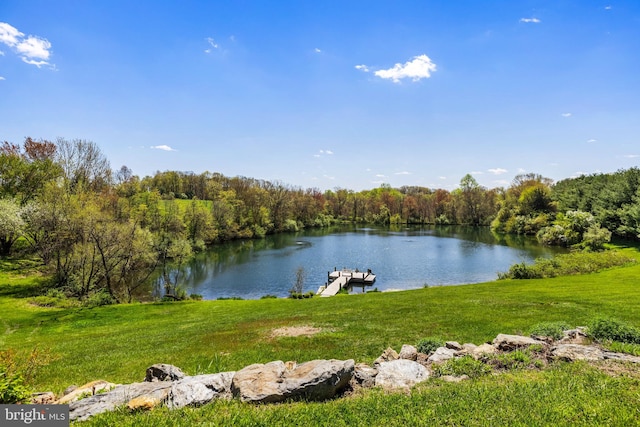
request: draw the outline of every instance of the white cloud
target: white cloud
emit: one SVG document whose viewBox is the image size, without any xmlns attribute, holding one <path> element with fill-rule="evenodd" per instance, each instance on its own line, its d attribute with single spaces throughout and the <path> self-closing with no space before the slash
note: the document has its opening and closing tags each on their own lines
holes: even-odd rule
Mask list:
<svg viewBox="0 0 640 427">
<path fill-rule="evenodd" d="M 325 150 L 325 154 L 329 155 L 333 155 L 334 153 L 330 150 Z"/>
<path fill-rule="evenodd" d="M 44 65 L 50 65 L 49 61 L 51 54 L 51 44 L 47 39 L 31 35 L 25 37 L 25 34 L 19 31 L 8 23 L 0 22 L 0 42 L 10 47 L 19 55 L 23 62 L 28 64 L 37 66 L 39 68 Z"/>
<path fill-rule="evenodd" d="M 572 116 L 572 113 L 568 112 L 560 114 L 564 117 L 568 117 L 567 118 Z"/>
<path fill-rule="evenodd" d="M 314 154 L 313 156 L 316 158 L 320 158 L 322 156 L 319 154 Z"/>
<path fill-rule="evenodd" d="M 448 178 L 445 176 L 439 176 L 438 179 L 442 180 L 446 180 Z"/>
<path fill-rule="evenodd" d="M 540 19 L 533 17 L 535 18 L 522 18 L 521 17 L 520 22 L 527 23 L 540 23 L 541 21 Z"/>
<path fill-rule="evenodd" d="M 590 139 L 586 142 L 590 143 L 594 143 L 598 141 L 595 139 Z"/>
<path fill-rule="evenodd" d="M 316 53 L 322 53 L 322 50 L 318 48 L 315 48 L 314 51 Z"/>
<path fill-rule="evenodd" d="M 636 154 L 627 154 L 629 155 L 624 155 L 623 157 L 631 159 L 635 158 L 639 158 L 640 156 L 640 155 Z"/>
<path fill-rule="evenodd" d="M 399 172 L 396 172 L 395 175 L 411 175 L 411 173 L 407 171 L 403 171 Z"/>
<path fill-rule="evenodd" d="M 5 77 L 1 76 L 0 77 L 0 81 L 5 80 L 6 80 Z"/>
<path fill-rule="evenodd" d="M 177 151 L 177 150 L 167 145 L 159 145 L 155 146 L 151 146 L 150 148 L 155 149 L 166 151 Z"/>
<path fill-rule="evenodd" d="M 500 175 L 508 172 L 508 170 L 501 168 L 491 168 L 493 169 L 488 169 L 488 173 L 489 172 L 495 175 Z"/>
<path fill-rule="evenodd" d="M 366 65 L 362 64 L 360 65 L 356 65 L 355 68 L 362 71 L 367 72 L 369 72 L 370 71 L 368 67 Z"/>
<path fill-rule="evenodd" d="M 426 54 L 412 57 L 412 60 L 403 64 L 397 63 L 391 68 L 384 70 L 379 70 L 374 72 L 375 75 L 383 79 L 390 79 L 395 83 L 399 83 L 401 79 L 409 78 L 415 82 L 425 78 L 431 78 L 431 73 L 436 71 L 437 67 Z"/>
<path fill-rule="evenodd" d="M 2 51 L 0 51 L 0 56 L 5 56 L 5 53 Z"/>
<path fill-rule="evenodd" d="M 378 178 L 384 178 L 387 177 L 383 174 L 376 174 L 375 176 Z"/>
<path fill-rule="evenodd" d="M 604 9 L 607 10 L 611 10 L 612 8 L 612 6 L 608 5 L 607 7 L 606 5 Z"/>
<path fill-rule="evenodd" d="M 219 47 L 219 46 L 212 37 L 209 37 L 205 38 L 206 42 L 212 47 L 205 49 L 204 53 L 209 53 L 213 52 L 211 48 L 218 49 Z"/>
</svg>

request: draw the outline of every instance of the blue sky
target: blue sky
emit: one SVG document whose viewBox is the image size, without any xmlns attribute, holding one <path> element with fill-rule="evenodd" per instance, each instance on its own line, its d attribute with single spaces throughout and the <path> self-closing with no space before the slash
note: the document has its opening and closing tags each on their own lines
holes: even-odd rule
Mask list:
<svg viewBox="0 0 640 427">
<path fill-rule="evenodd" d="M 469 1 L 173 1 L 61 1 L 1 0 L 0 5 L 0 139 L 21 144 L 25 137 L 83 139 L 97 142 L 116 170 L 125 164 L 142 177 L 158 170 L 207 171 L 278 181 L 300 187 L 370 189 L 383 183 L 453 189 L 468 172 L 486 187 L 508 186 L 515 175 L 531 171 L 558 180 L 584 173 L 611 172 L 640 163 L 640 4 L 637 0 Z"/>
</svg>

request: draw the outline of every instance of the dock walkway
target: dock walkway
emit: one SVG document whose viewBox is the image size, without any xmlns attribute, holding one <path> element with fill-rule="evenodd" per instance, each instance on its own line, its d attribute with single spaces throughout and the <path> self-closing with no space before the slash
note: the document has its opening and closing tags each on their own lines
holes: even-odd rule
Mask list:
<svg viewBox="0 0 640 427">
<path fill-rule="evenodd" d="M 376 276 L 369 270 L 366 272 L 362 272 L 355 270 L 344 269 L 342 270 L 336 270 L 328 273 L 328 284 L 319 288 L 317 294 L 323 297 L 335 296 L 341 289 L 349 287 L 355 284 L 363 285 L 371 285 L 375 282 Z"/>
</svg>

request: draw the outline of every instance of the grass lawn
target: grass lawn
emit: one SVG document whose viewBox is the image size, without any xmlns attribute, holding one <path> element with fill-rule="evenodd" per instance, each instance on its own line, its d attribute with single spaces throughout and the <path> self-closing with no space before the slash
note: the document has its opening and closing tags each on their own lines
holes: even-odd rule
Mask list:
<svg viewBox="0 0 640 427">
<path fill-rule="evenodd" d="M 392 293 L 374 293 L 299 300 L 280 299 L 208 301 L 118 305 L 94 308 L 46 308 L 33 306 L 28 301 L 45 279 L 5 262 L 0 264 L 0 349 L 12 349 L 23 355 L 36 348 L 53 358 L 39 373 L 34 383 L 38 390 L 60 392 L 69 385 L 104 379 L 118 383 L 141 381 L 148 366 L 155 363 L 171 363 L 191 374 L 236 370 L 250 364 L 278 360 L 302 362 L 318 358 L 352 359 L 369 364 L 389 346 L 399 350 L 402 343 L 416 344 L 419 339 L 430 336 L 479 344 L 493 339 L 498 333 L 528 333 L 535 324 L 545 321 L 563 321 L 578 327 L 599 316 L 613 317 L 640 327 L 640 265 L 612 269 L 595 274 L 535 280 L 505 280 L 474 285 L 439 287 Z M 640 420 L 640 370 L 634 367 L 604 370 L 581 364 L 559 364 L 548 370 L 519 372 L 485 377 L 460 384 L 446 384 L 434 379 L 417 387 L 410 396 L 372 391 L 324 403 L 299 403 L 254 407 L 234 402 L 225 402 L 168 413 L 164 408 L 147 414 L 112 413 L 96 417 L 89 425 L 419 425 L 595 425 L 632 425 Z M 282 327 L 307 325 L 322 329 L 313 336 L 273 337 L 272 330 Z M 637 249 L 627 247 L 624 251 L 640 259 Z"/>
</svg>

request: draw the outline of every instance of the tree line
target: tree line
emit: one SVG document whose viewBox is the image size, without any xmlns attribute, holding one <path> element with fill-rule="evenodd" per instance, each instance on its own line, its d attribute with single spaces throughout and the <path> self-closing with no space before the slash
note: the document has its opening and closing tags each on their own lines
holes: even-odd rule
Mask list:
<svg viewBox="0 0 640 427">
<path fill-rule="evenodd" d="M 175 292 L 178 279 L 171 276 L 170 264 L 183 262 L 195 252 L 215 243 L 234 239 L 259 238 L 269 234 L 312 227 L 326 227 L 338 222 L 427 224 L 460 224 L 492 227 L 496 232 L 537 235 L 544 243 L 570 246 L 591 241 L 583 246 L 597 248 L 610 237 L 609 230 L 624 237 L 636 237 L 640 232 L 640 174 L 638 169 L 566 180 L 557 183 L 536 174 L 518 175 L 509 188 L 486 189 L 468 173 L 461 179 L 459 187 L 452 191 L 414 186 L 392 187 L 388 185 L 358 192 L 344 188 L 322 191 L 316 188 L 302 188 L 282 183 L 239 176 L 229 177 L 213 172 L 196 173 L 160 170 L 151 176 L 138 177 L 126 165 L 114 171 L 98 146 L 91 141 L 59 138 L 55 141 L 27 139 L 20 145 L 4 141 L 0 147 L 0 256 L 8 256 L 17 251 L 21 254 L 35 254 L 51 270 L 57 287 L 76 297 L 85 298 L 98 294 L 115 301 L 130 301 L 138 288 L 154 271 L 161 270 L 167 293 Z"/>
</svg>

